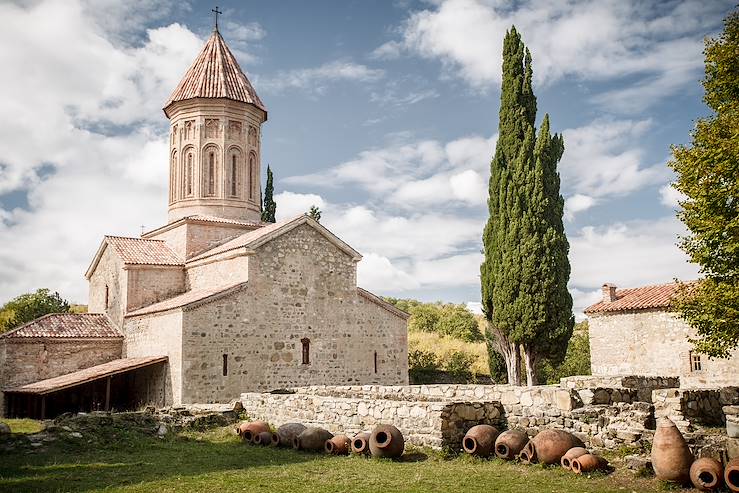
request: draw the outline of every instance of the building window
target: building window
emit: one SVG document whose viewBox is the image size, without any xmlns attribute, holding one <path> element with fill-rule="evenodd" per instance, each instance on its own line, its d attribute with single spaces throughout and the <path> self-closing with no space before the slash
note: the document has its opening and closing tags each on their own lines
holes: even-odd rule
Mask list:
<svg viewBox="0 0 739 493">
<path fill-rule="evenodd" d="M 208 173 L 208 195 L 215 195 L 215 153 L 211 151 L 209 154 Z"/>
<path fill-rule="evenodd" d="M 231 159 L 231 179 L 230 188 L 231 196 L 237 196 L 237 158 L 235 154 L 232 154 Z"/>
<path fill-rule="evenodd" d="M 690 357 L 691 371 L 700 371 L 702 370 L 702 366 L 700 354 L 698 354 L 690 353 Z"/>
<path fill-rule="evenodd" d="M 222 358 L 222 372 L 223 376 L 227 376 L 228 374 L 228 355 L 223 353 Z"/>
<path fill-rule="evenodd" d="M 378 371 L 378 355 L 376 350 L 374 353 L 374 373 L 376 374 Z"/>
<path fill-rule="evenodd" d="M 109 308 L 109 287 L 106 283 L 105 288 L 105 305 L 106 309 Z"/>
<path fill-rule="evenodd" d="M 172 159 L 170 175 L 170 202 L 174 202 L 176 199 L 176 193 L 177 183 L 176 179 L 177 165 L 177 152 L 173 151 L 172 155 Z"/>
<path fill-rule="evenodd" d="M 248 183 L 249 190 L 248 195 L 250 200 L 254 198 L 254 188 L 256 181 L 256 155 L 253 151 L 249 155 L 249 185 Z"/>
<path fill-rule="evenodd" d="M 192 150 L 188 150 L 190 151 L 186 151 L 186 156 L 184 165 L 183 180 L 183 196 L 191 196 L 193 193 L 193 154 Z"/>
<path fill-rule="evenodd" d="M 309 365 L 310 363 L 310 340 L 307 338 L 303 338 L 302 340 L 301 338 L 302 348 L 302 364 L 305 365 Z"/>
</svg>

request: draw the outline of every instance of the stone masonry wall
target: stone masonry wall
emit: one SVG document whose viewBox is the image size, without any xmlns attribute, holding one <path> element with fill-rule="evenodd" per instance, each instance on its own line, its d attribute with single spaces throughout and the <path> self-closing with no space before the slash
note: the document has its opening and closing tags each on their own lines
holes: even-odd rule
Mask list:
<svg viewBox="0 0 739 493">
<path fill-rule="evenodd" d="M 185 275 L 184 268 L 176 266 L 159 267 L 155 266 L 128 266 L 125 270 L 127 274 L 127 311 L 131 311 L 169 298 L 185 291 Z"/>
<path fill-rule="evenodd" d="M 589 317 L 589 326 L 592 373 L 598 375 L 625 375 L 672 376 L 679 377 L 682 386 L 701 388 L 739 385 L 739 351 L 735 351 L 732 358 L 725 360 L 710 360 L 704 355 L 700 357 L 701 370 L 696 370 L 691 367 L 691 346 L 687 338 L 693 333 L 687 324 L 673 314 L 662 310 L 623 312 L 611 314 L 594 314 Z"/>
<path fill-rule="evenodd" d="M 121 357 L 122 351 L 122 339 L 56 340 L 52 339 L 14 340 L 7 339 L 0 342 L 0 389 L 14 387 L 37 381 L 55 377 L 61 375 L 107 362 Z M 0 415 L 2 415 L 2 408 L 4 400 L 0 392 Z"/>
<path fill-rule="evenodd" d="M 249 257 L 244 255 L 221 260 L 214 262 L 202 263 L 193 267 L 187 267 L 187 281 L 188 289 L 211 289 L 215 287 L 232 285 L 249 280 L 248 273 Z"/>
<path fill-rule="evenodd" d="M 725 425 L 726 419 L 722 407 L 739 404 L 739 387 L 727 387 L 720 389 L 668 389 L 656 390 L 653 394 L 656 417 L 668 417 L 683 431 L 691 431 L 701 426 L 717 427 Z"/>
<path fill-rule="evenodd" d="M 405 320 L 357 294 L 355 261 L 309 225 L 302 225 L 263 245 L 249 259 L 249 281 L 245 288 L 216 301 L 184 311 L 182 378 L 188 383 L 183 390 L 182 403 L 211 403 L 236 398 L 244 391 L 262 391 L 330 382 L 338 384 L 407 384 L 407 332 Z M 309 363 L 302 364 L 303 339 L 309 340 Z M 224 354 L 227 359 L 227 372 L 224 376 Z"/>
<path fill-rule="evenodd" d="M 127 302 L 127 275 L 122 262 L 110 247 L 106 247 L 96 268 L 89 279 L 89 291 L 88 312 L 93 313 L 107 313 L 117 327 L 122 327 L 124 312 Z M 106 306 L 105 298 L 106 286 L 108 287 L 108 302 Z"/>
</svg>

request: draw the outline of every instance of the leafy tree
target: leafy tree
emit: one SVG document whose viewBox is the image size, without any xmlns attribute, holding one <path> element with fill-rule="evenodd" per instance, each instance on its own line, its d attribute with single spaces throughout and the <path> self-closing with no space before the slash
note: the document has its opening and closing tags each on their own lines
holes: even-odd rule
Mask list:
<svg viewBox="0 0 739 493">
<path fill-rule="evenodd" d="M 591 371 L 591 365 L 588 326 L 587 321 L 577 323 L 574 329 L 573 334 L 569 341 L 564 359 L 559 365 L 553 365 L 551 361 L 545 360 L 540 361 L 539 366 L 539 373 L 541 380 L 549 384 L 558 384 L 561 378 L 576 375 L 590 375 Z"/>
<path fill-rule="evenodd" d="M 481 266 L 481 279 L 483 311 L 490 324 L 491 337 L 487 339 L 505 359 L 508 383 L 521 384 L 521 348 L 526 357 L 526 370 L 529 384 L 536 384 L 536 362 L 543 358 L 561 359 L 572 331 L 571 298 L 566 288 L 570 268 L 567 259 L 568 246 L 562 223 L 563 201 L 559 193 L 559 178 L 555 168 L 564 150 L 562 136 L 549 134 L 549 119 L 546 115 L 537 140 L 535 133 L 536 99 L 533 93 L 531 56 L 514 26 L 505 36 L 503 50 L 503 73 L 498 140 L 490 169 L 488 209 L 490 216 L 483 232 L 484 260 Z"/>
<path fill-rule="evenodd" d="M 313 219 L 318 222 L 320 222 L 320 221 L 322 214 L 320 210 L 317 206 L 313 205 L 314 206 L 311 206 L 308 212 L 308 215 Z"/>
<path fill-rule="evenodd" d="M 414 383 L 430 383 L 433 379 L 433 375 L 441 369 L 441 364 L 436 354 L 432 352 L 419 349 L 409 351 L 408 355 L 409 361 L 409 374 L 410 380 Z"/>
<path fill-rule="evenodd" d="M 476 379 L 471 370 L 472 365 L 475 363 L 476 357 L 463 351 L 453 351 L 444 362 L 444 370 L 457 381 L 470 382 L 474 382 Z"/>
<path fill-rule="evenodd" d="M 503 384 L 508 383 L 508 376 L 506 362 L 502 354 L 497 349 L 497 344 L 491 331 L 487 330 L 485 332 L 485 336 L 488 353 L 488 364 L 491 380 L 495 383 L 499 383 Z"/>
<path fill-rule="evenodd" d="M 420 304 L 411 308 L 409 312 L 411 316 L 408 323 L 409 330 L 412 331 L 435 332 L 440 316 L 440 310 L 438 305 L 425 303 L 427 304 Z"/>
<path fill-rule="evenodd" d="M 464 305 L 449 304 L 439 306 L 439 314 L 434 331 L 444 335 L 463 340 L 467 342 L 482 342 L 484 338 L 481 333 L 476 319 L 473 313 L 468 310 Z"/>
<path fill-rule="evenodd" d="M 19 296 L 8 302 L 0 308 L 0 333 L 11 330 L 44 315 L 52 313 L 68 313 L 70 310 L 70 304 L 60 296 L 58 292 L 51 293 L 49 289 L 43 288 L 33 293 L 27 293 Z"/>
<path fill-rule="evenodd" d="M 274 193 L 273 178 L 273 174 L 269 165 L 267 166 L 267 178 L 264 195 L 264 204 L 262 210 L 262 222 L 275 223 L 276 221 L 276 211 L 277 205 L 273 197 Z"/>
<path fill-rule="evenodd" d="M 689 146 L 672 146 L 673 158 L 669 165 L 678 175 L 673 187 L 685 196 L 678 216 L 690 231 L 681 241 L 681 247 L 694 263 L 698 263 L 705 278 L 698 284 L 682 284 L 679 298 L 673 306 L 689 324 L 696 329 L 697 337 L 693 341 L 696 351 L 715 357 L 728 357 L 739 344 L 739 11 L 735 11 L 726 18 L 724 31 L 719 37 L 705 40 L 705 77 L 702 83 L 705 91 L 704 100 L 714 114 L 698 120 Z"/>
</svg>

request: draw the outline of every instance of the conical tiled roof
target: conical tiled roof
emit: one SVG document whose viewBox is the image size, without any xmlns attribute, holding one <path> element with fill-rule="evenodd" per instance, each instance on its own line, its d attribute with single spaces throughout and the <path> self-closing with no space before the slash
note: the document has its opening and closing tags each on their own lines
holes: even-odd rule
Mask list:
<svg viewBox="0 0 739 493">
<path fill-rule="evenodd" d="M 193 98 L 226 98 L 251 104 L 266 112 L 266 108 L 260 99 L 219 32 L 215 29 L 201 52 L 171 95 L 164 107 L 165 114 L 170 105 L 175 102 Z"/>
</svg>

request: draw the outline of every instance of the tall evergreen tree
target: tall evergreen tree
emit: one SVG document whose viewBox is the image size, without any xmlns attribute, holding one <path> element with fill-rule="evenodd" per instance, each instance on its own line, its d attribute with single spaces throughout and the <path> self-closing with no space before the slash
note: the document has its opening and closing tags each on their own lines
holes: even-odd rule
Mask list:
<svg viewBox="0 0 739 493">
<path fill-rule="evenodd" d="M 558 360 L 563 357 L 574 321 L 571 310 L 572 301 L 566 287 L 569 276 L 568 247 L 562 222 L 563 200 L 559 193 L 559 179 L 556 168 L 564 148 L 561 135 L 550 136 L 548 115 L 544 120 L 539 138 L 535 135 L 536 99 L 533 93 L 531 56 L 514 27 L 506 35 L 503 48 L 503 74 L 499 120 L 499 136 L 490 170 L 489 193 L 489 218 L 483 233 L 484 260 L 481 266 L 482 303 L 492 337 L 487 338 L 505 358 L 509 384 L 521 384 L 521 351 L 525 354 L 528 384 L 536 384 L 536 361 L 542 358 Z"/>
<path fill-rule="evenodd" d="M 262 209 L 262 222 L 275 223 L 276 221 L 276 211 L 277 205 L 273 197 L 274 192 L 273 179 L 273 174 L 269 165 L 268 164 L 267 173 L 267 178 L 264 195 L 264 203 Z"/>
</svg>

